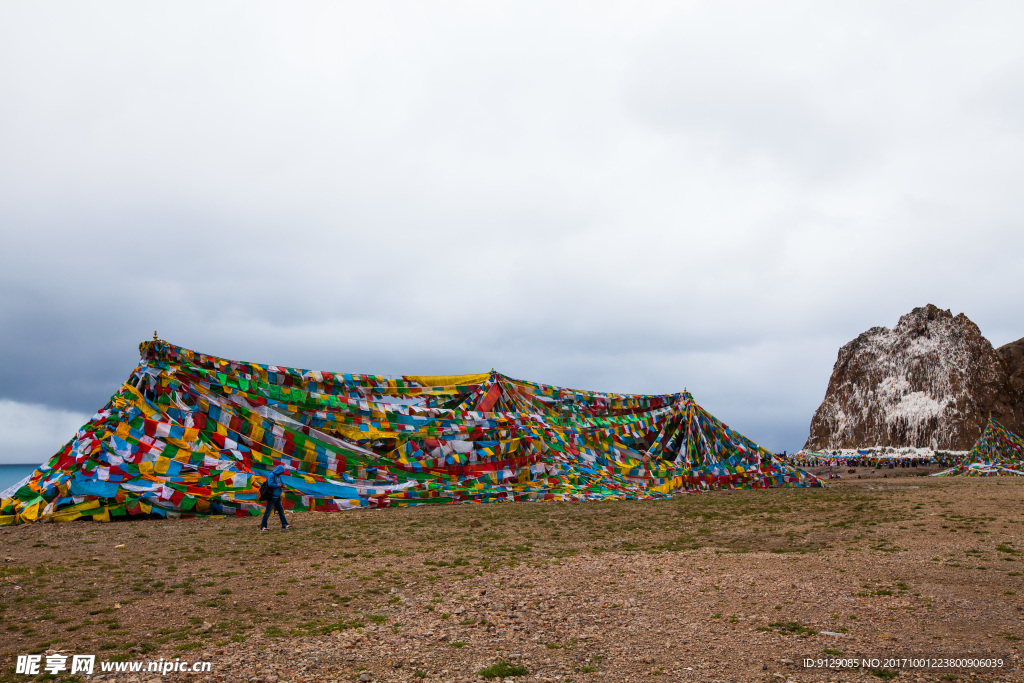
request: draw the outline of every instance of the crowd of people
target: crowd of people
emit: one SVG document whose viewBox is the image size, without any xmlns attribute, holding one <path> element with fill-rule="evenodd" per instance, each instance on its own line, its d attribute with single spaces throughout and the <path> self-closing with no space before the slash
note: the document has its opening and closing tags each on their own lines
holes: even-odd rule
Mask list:
<svg viewBox="0 0 1024 683">
<path fill-rule="evenodd" d="M 814 453 L 798 453 L 786 456 L 793 464 L 801 468 L 836 467 L 886 469 L 932 466 L 952 467 L 959 464 L 965 454 L 935 452 L 927 455 L 921 454 L 908 455 L 892 454 L 861 454 L 845 455 Z"/>
</svg>

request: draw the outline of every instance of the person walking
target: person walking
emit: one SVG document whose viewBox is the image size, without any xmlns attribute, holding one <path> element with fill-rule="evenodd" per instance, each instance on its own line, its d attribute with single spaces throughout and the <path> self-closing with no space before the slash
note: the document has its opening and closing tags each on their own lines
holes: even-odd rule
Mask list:
<svg viewBox="0 0 1024 683">
<path fill-rule="evenodd" d="M 288 524 L 281 501 L 283 486 L 281 479 L 281 475 L 286 471 L 283 465 L 278 465 L 274 469 L 266 481 L 270 490 L 270 495 L 266 501 L 266 507 L 261 524 L 260 531 L 268 531 L 268 519 L 275 509 L 279 515 L 283 529 L 285 530 L 293 528 Z"/>
</svg>

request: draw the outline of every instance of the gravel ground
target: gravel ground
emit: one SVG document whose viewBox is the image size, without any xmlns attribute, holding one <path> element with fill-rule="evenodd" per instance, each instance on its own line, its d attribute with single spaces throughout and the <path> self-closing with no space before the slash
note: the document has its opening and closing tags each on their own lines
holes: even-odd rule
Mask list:
<svg viewBox="0 0 1024 683">
<path fill-rule="evenodd" d="M 0 529 L 0 680 L 31 680 L 14 672 L 15 656 L 35 652 L 98 654 L 98 660 L 209 660 L 213 671 L 203 674 L 99 674 L 88 680 L 153 681 L 475 681 L 486 668 L 507 661 L 506 681 L 744 681 L 1023 680 L 1019 638 L 1024 637 L 1023 480 L 928 478 L 887 474 L 843 481 L 826 490 L 779 489 L 690 495 L 657 502 L 542 503 L 427 507 L 292 516 L 295 530 L 258 533 L 256 519 L 159 520 L 35 525 Z M 818 670 L 801 667 L 802 658 L 902 657 L 1002 656 L 1003 669 L 924 670 L 880 664 L 857 670 Z"/>
</svg>

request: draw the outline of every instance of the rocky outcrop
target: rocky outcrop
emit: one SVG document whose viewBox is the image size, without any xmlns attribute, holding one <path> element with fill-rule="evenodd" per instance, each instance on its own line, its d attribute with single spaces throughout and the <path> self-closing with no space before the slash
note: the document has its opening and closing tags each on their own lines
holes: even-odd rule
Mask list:
<svg viewBox="0 0 1024 683">
<path fill-rule="evenodd" d="M 990 414 L 1016 433 L 1024 426 L 1024 339 L 996 350 L 964 314 L 955 315 L 929 304 L 901 317 L 895 328 L 874 327 L 841 347 L 824 400 L 814 415 L 805 450 L 886 446 L 968 451 L 983 431 Z"/>
<path fill-rule="evenodd" d="M 1024 338 L 1000 347 L 996 350 L 1004 364 L 1007 377 L 1003 390 L 998 396 L 992 408 L 992 416 L 1017 435 L 1024 437 Z"/>
</svg>

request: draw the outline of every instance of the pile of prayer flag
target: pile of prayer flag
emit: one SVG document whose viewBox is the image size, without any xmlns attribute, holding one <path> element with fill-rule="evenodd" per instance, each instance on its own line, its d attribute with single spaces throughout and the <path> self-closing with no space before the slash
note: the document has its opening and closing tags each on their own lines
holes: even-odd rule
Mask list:
<svg viewBox="0 0 1024 683">
<path fill-rule="evenodd" d="M 823 481 L 781 460 L 707 413 L 687 392 L 664 395 L 631 395 L 583 391 L 513 379 L 496 372 L 472 375 L 399 377 L 315 371 L 221 359 L 155 340 L 140 345 L 141 363 L 113 397 L 68 443 L 25 480 L 0 493 L 0 526 L 39 520 L 68 521 L 85 517 L 101 521 L 124 515 L 195 516 L 260 514 L 259 486 L 278 463 L 286 468 L 282 501 L 287 510 L 333 511 L 366 506 L 380 507 L 446 503 L 559 500 L 655 499 L 683 491 L 780 486 L 823 486 Z"/>
<path fill-rule="evenodd" d="M 1008 430 L 1001 423 L 990 417 L 985 431 L 960 463 L 950 469 L 937 473 L 932 476 L 952 476 L 956 475 L 977 476 L 1024 475 L 1024 440 Z"/>
</svg>

